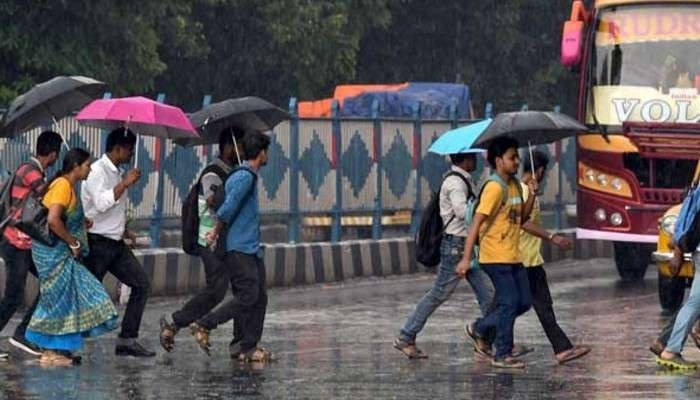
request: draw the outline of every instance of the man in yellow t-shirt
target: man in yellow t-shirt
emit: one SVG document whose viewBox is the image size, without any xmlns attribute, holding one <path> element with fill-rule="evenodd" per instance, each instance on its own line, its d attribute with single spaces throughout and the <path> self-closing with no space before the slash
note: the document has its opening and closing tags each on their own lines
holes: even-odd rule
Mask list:
<svg viewBox="0 0 700 400">
<path fill-rule="evenodd" d="M 553 348 L 557 361 L 562 364 L 583 356 L 589 352 L 591 348 L 584 346 L 574 346 L 558 324 L 552 306 L 552 301 L 545 271 L 543 267 L 544 260 L 541 254 L 542 240 L 549 240 L 555 245 L 565 250 L 571 248 L 572 242 L 566 237 L 544 230 L 541 226 L 541 218 L 539 201 L 535 199 L 529 220 L 524 223 L 520 232 L 519 247 L 523 264 L 527 272 L 533 307 L 544 330 Z M 532 158 L 526 157 L 521 178 L 523 197 L 526 202 L 531 196 L 527 183 L 535 179 L 540 184 L 544 178 L 549 159 L 543 152 L 533 151 Z M 534 170 L 534 177 L 531 171 Z"/>
<path fill-rule="evenodd" d="M 456 272 L 463 277 L 470 269 L 473 246 L 479 241 L 479 264 L 492 281 L 496 290 L 496 296 L 490 312 L 466 328 L 467 333 L 474 339 L 476 351 L 488 356 L 490 345 L 486 339 L 495 329 L 495 353 L 490 365 L 500 368 L 524 368 L 524 363 L 513 357 L 513 328 L 516 318 L 528 310 L 531 305 L 530 291 L 526 272 L 522 266 L 519 248 L 520 229 L 522 222 L 528 219 L 536 196 L 532 196 L 524 203 L 520 191 L 520 185 L 516 177 L 519 165 L 518 143 L 514 138 L 502 137 L 494 140 L 489 144 L 487 157 L 493 173 L 482 189 L 471 227 L 465 243 L 464 255 L 457 267 Z M 537 193 L 538 185 L 534 179 L 528 183 L 531 193 Z"/>
</svg>

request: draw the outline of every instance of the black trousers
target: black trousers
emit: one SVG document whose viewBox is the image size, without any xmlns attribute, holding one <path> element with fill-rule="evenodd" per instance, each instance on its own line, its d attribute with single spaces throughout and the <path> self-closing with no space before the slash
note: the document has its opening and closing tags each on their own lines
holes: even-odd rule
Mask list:
<svg viewBox="0 0 700 400">
<path fill-rule="evenodd" d="M 147 301 L 150 289 L 150 283 L 147 275 L 129 247 L 123 240 L 117 241 L 100 235 L 88 234 L 89 254 L 85 261 L 86 266 L 98 280 L 102 281 L 107 272 L 111 273 L 121 282 L 131 288 L 131 292 L 121 326 L 120 338 L 129 339 L 138 337 L 142 317 Z"/>
<path fill-rule="evenodd" d="M 0 239 L 0 252 L 5 264 L 6 278 L 4 296 L 0 302 L 0 331 L 4 328 L 23 302 L 26 283 L 27 273 L 30 273 L 36 277 L 38 276 L 36 268 L 32 258 L 31 250 L 24 250 L 16 248 L 5 240 Z M 23 338 L 39 299 L 38 294 L 27 311 L 19 325 L 15 329 L 14 336 Z"/>
<path fill-rule="evenodd" d="M 546 272 L 542 266 L 535 267 L 529 267 L 525 268 L 528 274 L 529 283 L 532 297 L 532 305 L 543 328 L 553 348 L 555 354 L 574 348 L 569 339 L 558 324 L 553 309 L 551 296 L 547 280 Z"/>
<path fill-rule="evenodd" d="M 256 347 L 262 335 L 268 298 L 267 299 L 265 268 L 263 260 L 253 255 L 233 251 L 226 254 L 225 267 L 235 292 L 234 298 L 199 320 L 198 325 L 210 330 L 214 329 L 219 325 L 233 319 L 239 320 L 242 331 L 241 348 L 244 352 L 251 350 Z"/>
<path fill-rule="evenodd" d="M 178 328 L 183 328 L 210 312 L 223 301 L 229 286 L 235 294 L 234 282 L 227 270 L 227 266 L 224 259 L 219 258 L 210 248 L 199 246 L 199 254 L 205 269 L 205 273 L 206 287 L 201 290 L 193 297 L 179 310 L 172 314 L 173 321 Z M 234 318 L 234 337 L 233 341 L 236 342 L 242 339 L 242 331 L 243 321 L 239 318 Z"/>
</svg>

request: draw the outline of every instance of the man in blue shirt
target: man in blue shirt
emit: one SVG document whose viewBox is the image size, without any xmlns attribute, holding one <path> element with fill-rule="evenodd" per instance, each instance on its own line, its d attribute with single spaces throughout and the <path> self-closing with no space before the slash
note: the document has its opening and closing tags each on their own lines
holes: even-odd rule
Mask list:
<svg viewBox="0 0 700 400">
<path fill-rule="evenodd" d="M 243 139 L 243 150 L 246 159 L 237 170 L 230 175 L 225 184 L 225 200 L 216 213 L 218 219 L 215 229 L 205 236 L 210 244 L 215 243 L 218 236 L 227 225 L 225 267 L 230 277 L 235 295 L 233 299 L 208 314 L 191 325 L 192 333 L 201 348 L 209 355 L 209 332 L 221 324 L 234 318 L 242 323 L 241 353 L 238 360 L 249 362 L 259 362 L 271 359 L 271 354 L 258 345 L 262 335 L 267 303 L 265 267 L 260 242 L 260 219 L 257 186 L 257 174 L 260 168 L 266 164 L 270 138 L 259 132 L 248 132 Z"/>
</svg>

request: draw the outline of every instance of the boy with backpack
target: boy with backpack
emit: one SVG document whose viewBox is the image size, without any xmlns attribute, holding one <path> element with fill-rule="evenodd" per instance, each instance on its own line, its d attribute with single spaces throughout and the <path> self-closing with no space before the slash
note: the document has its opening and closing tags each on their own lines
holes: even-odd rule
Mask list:
<svg viewBox="0 0 700 400">
<path fill-rule="evenodd" d="M 652 346 L 651 350 L 657 355 L 656 360 L 657 364 L 672 369 L 686 370 L 697 369 L 697 364 L 684 359 L 681 354 L 687 337 L 691 334 L 697 345 L 698 341 L 697 333 L 692 332 L 693 326 L 700 315 L 700 188 L 696 175 L 694 182 L 694 186 L 684 201 L 675 226 L 673 239 L 674 249 L 671 266 L 676 271 L 681 267 L 685 253 L 692 253 L 692 258 L 695 265 L 695 274 L 688 298 L 676 315 L 674 320 L 670 322 L 673 326 L 670 336 L 663 337 Z M 663 343 L 662 339 L 666 339 L 665 348 L 661 351 L 658 345 Z"/>
<path fill-rule="evenodd" d="M 516 318 L 528 310 L 531 305 L 530 290 L 526 271 L 523 267 L 519 246 L 521 224 L 528 219 L 534 203 L 538 188 L 537 181 L 531 180 L 528 184 L 529 191 L 533 194 L 525 203 L 522 198 L 520 185 L 516 177 L 519 165 L 518 142 L 514 139 L 507 137 L 501 137 L 494 140 L 489 144 L 487 158 L 494 172 L 483 187 L 465 245 L 464 255 L 457 266 L 456 272 L 460 277 L 470 273 L 474 245 L 479 244 L 479 265 L 490 278 L 495 288 L 496 294 L 493 305 L 486 315 L 467 327 L 466 331 L 475 342 L 475 349 L 486 356 L 490 356 L 489 332 L 495 331 L 495 354 L 491 362 L 492 366 L 502 368 L 524 368 L 524 364 L 513 356 L 513 328 Z"/>
<path fill-rule="evenodd" d="M 216 211 L 223 202 L 223 185 L 237 164 L 237 150 L 233 138 L 243 139 L 243 131 L 236 128 L 227 128 L 221 131 L 219 138 L 219 156 L 204 169 L 184 202 L 182 215 L 183 247 L 186 253 L 200 256 L 205 270 L 206 286 L 182 307 L 170 315 L 161 315 L 159 337 L 162 347 L 169 352 L 173 350 L 175 336 L 180 329 L 189 325 L 209 312 L 223 300 L 230 282 L 225 269 L 225 244 L 221 239 L 212 247 L 206 242 L 206 235 L 213 230 L 216 224 Z M 234 321 L 234 337 L 230 345 L 231 357 L 238 357 L 240 352 L 241 324 Z M 226 236 L 221 234 L 222 239 Z"/>
<path fill-rule="evenodd" d="M 470 173 L 475 170 L 477 161 L 475 154 L 454 154 L 450 156 L 453 165 L 443 179 L 437 198 L 430 201 L 438 201 L 439 207 L 439 212 L 442 222 L 438 238 L 439 252 L 439 265 L 436 278 L 432 289 L 421 299 L 401 330 L 399 336 L 394 340 L 393 347 L 400 351 L 410 359 L 427 358 L 427 354 L 416 346 L 416 336 L 423 328 L 427 320 L 434 311 L 449 298 L 462 278 L 466 277 L 473 289 L 482 312 L 485 313 L 490 304 L 493 297 L 493 291 L 481 270 L 475 269 L 460 277 L 455 272 L 455 267 L 464 250 L 464 241 L 468 228 L 465 221 L 468 200 L 474 197 L 473 182 Z"/>
</svg>

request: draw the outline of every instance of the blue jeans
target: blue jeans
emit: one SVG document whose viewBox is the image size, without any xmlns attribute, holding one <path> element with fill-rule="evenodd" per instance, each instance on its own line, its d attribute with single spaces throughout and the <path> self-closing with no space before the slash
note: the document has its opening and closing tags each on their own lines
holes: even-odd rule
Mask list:
<svg viewBox="0 0 700 400">
<path fill-rule="evenodd" d="M 462 257 L 464 249 L 464 237 L 445 235 L 442 240 L 440 249 L 441 261 L 434 284 L 430 291 L 423 296 L 401 330 L 400 339 L 409 342 L 415 341 L 416 336 L 423 328 L 432 313 L 451 296 L 461 279 L 455 272 L 456 266 Z M 469 271 L 466 278 L 474 291 L 483 316 L 491 305 L 494 291 L 480 267 Z"/>
<path fill-rule="evenodd" d="M 673 353 L 680 354 L 682 350 L 688 335 L 691 331 L 694 324 L 700 314 L 700 252 L 696 251 L 693 254 L 693 260 L 695 264 L 695 273 L 693 282 L 691 286 L 689 297 L 677 314 L 673 330 L 666 346 L 666 350 Z"/>
<path fill-rule="evenodd" d="M 511 354 L 513 347 L 513 329 L 516 318 L 530 309 L 532 301 L 527 272 L 521 264 L 488 264 L 481 267 L 490 278 L 496 290 L 496 296 L 494 300 L 494 305 L 484 317 L 476 320 L 475 329 L 478 336 L 487 337 L 489 332 L 496 331 L 494 343 L 496 349 L 495 358 L 499 360 Z"/>
</svg>

